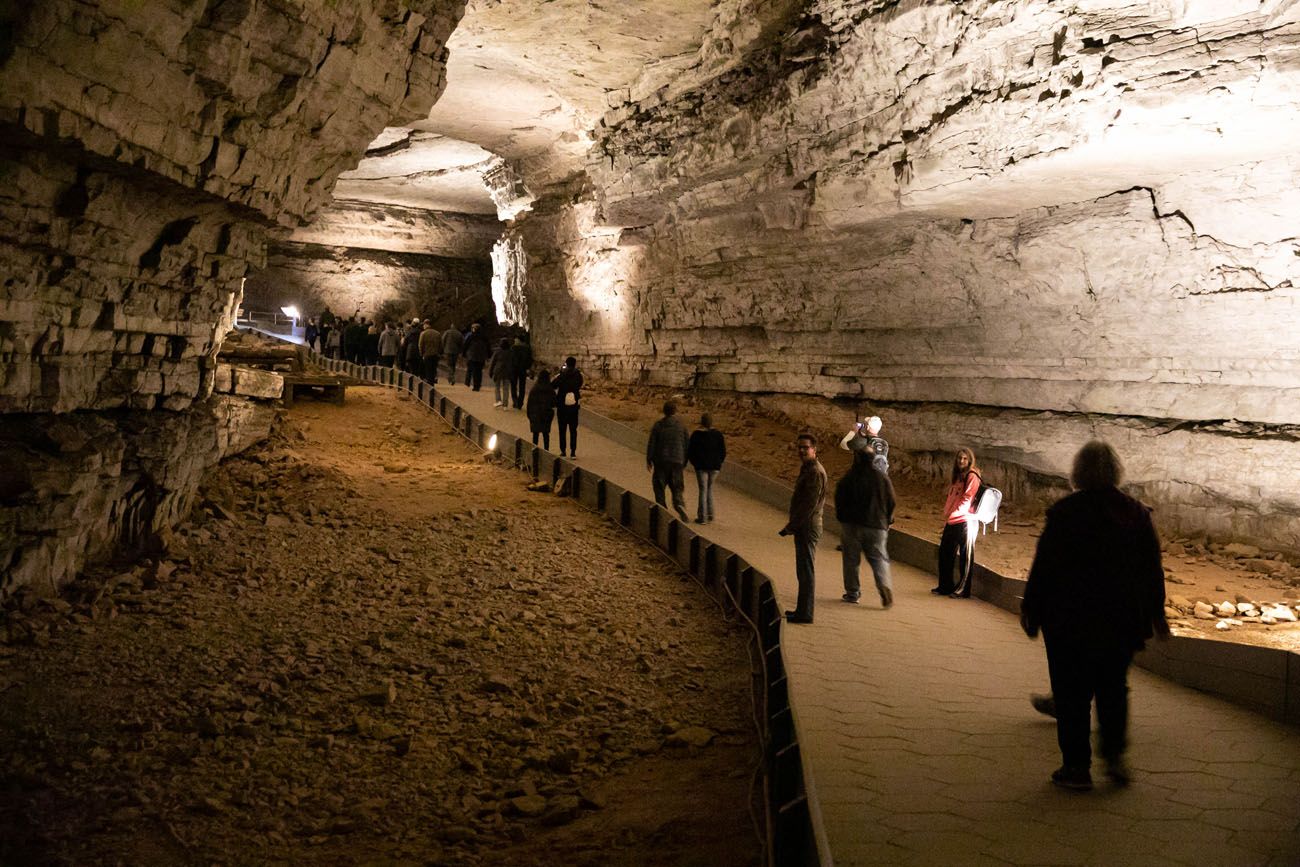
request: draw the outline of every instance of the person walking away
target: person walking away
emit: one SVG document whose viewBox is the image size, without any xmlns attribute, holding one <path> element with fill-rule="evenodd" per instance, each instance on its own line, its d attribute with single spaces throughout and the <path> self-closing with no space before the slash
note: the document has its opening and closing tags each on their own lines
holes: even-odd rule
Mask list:
<svg viewBox="0 0 1300 867">
<path fill-rule="evenodd" d="M 518 409 L 523 408 L 528 377 L 533 364 L 533 356 L 531 348 L 525 336 L 515 337 L 511 348 L 512 362 L 511 395 L 514 408 Z"/>
<path fill-rule="evenodd" d="M 1125 760 L 1128 714 L 1127 672 L 1133 656 L 1151 637 L 1167 638 L 1170 630 L 1164 612 L 1165 588 L 1160 543 L 1147 506 L 1118 490 L 1124 473 L 1118 454 L 1105 442 L 1093 441 L 1083 446 L 1073 461 L 1071 483 L 1075 491 L 1050 507 L 1031 567 L 1021 607 L 1021 626 L 1032 639 L 1041 628 L 1046 649 L 1063 765 L 1050 776 L 1054 785 L 1082 791 L 1091 788 L 1090 709 L 1095 698 L 1101 752 L 1110 781 L 1123 787 L 1131 778 Z"/>
<path fill-rule="evenodd" d="M 432 327 L 431 321 L 426 319 L 417 341 L 417 346 L 421 361 L 421 377 L 431 384 L 437 384 L 438 368 L 442 339 L 442 335 Z"/>
<path fill-rule="evenodd" d="M 304 336 L 306 344 L 311 350 L 316 351 L 320 332 L 315 317 L 310 317 L 306 326 Z"/>
<path fill-rule="evenodd" d="M 724 435 L 713 427 L 710 413 L 703 413 L 700 419 L 700 428 L 692 433 L 688 442 L 687 459 L 694 469 L 696 475 L 698 492 L 697 523 L 705 524 L 714 520 L 713 486 L 726 458 L 726 448 Z"/>
<path fill-rule="evenodd" d="M 556 395 L 548 372 L 543 368 L 538 371 L 534 384 L 527 397 L 526 412 L 529 422 L 533 445 L 537 446 L 539 435 L 542 439 L 542 447 L 549 451 L 550 432 L 556 408 Z"/>
<path fill-rule="evenodd" d="M 376 364 L 378 356 L 378 346 L 380 336 L 378 332 L 377 325 L 372 323 L 367 329 L 364 340 L 364 364 L 368 365 L 372 365 Z"/>
<path fill-rule="evenodd" d="M 400 338 L 391 323 L 386 323 L 378 341 L 378 356 L 380 365 L 386 367 L 393 367 L 400 347 Z"/>
<path fill-rule="evenodd" d="M 852 429 L 847 433 L 840 443 L 841 449 L 869 454 L 875 467 L 885 473 L 889 471 L 888 455 L 889 443 L 879 435 L 883 422 L 877 415 L 872 417 L 859 419 Z"/>
<path fill-rule="evenodd" d="M 326 335 L 324 342 L 325 349 L 324 350 L 326 357 L 332 359 L 340 359 L 341 357 L 342 327 L 334 326 L 324 329 Z"/>
<path fill-rule="evenodd" d="M 452 322 L 442 336 L 442 357 L 447 363 L 449 374 L 448 384 L 455 384 L 458 358 L 463 348 L 464 338 L 457 326 Z"/>
<path fill-rule="evenodd" d="M 666 509 L 665 488 L 671 491 L 674 508 L 683 522 L 689 521 L 684 501 L 684 486 L 683 473 L 688 447 L 688 435 L 684 426 L 676 415 L 677 405 L 671 400 L 663 404 L 663 417 L 652 426 L 647 445 L 646 460 L 647 470 L 652 471 L 652 484 L 656 502 Z"/>
<path fill-rule="evenodd" d="M 465 384 L 470 387 L 476 392 L 481 390 L 483 370 L 490 351 L 490 345 L 486 337 L 482 332 L 480 323 L 474 323 L 464 343 L 464 353 L 466 361 L 466 373 Z"/>
<path fill-rule="evenodd" d="M 971 580 L 974 562 L 974 548 L 978 524 L 975 518 L 975 499 L 982 480 L 972 449 L 962 447 L 955 456 L 944 506 L 945 523 L 940 539 L 938 555 L 938 587 L 932 588 L 931 593 L 958 598 L 969 598 L 971 594 Z M 958 582 L 953 583 L 954 566 L 958 572 Z"/>
<path fill-rule="evenodd" d="M 812 623 L 814 610 L 815 552 L 823 530 L 822 512 L 826 495 L 827 481 L 826 473 L 816 456 L 816 439 L 811 433 L 803 433 L 797 438 L 796 445 L 801 464 L 800 472 L 796 481 L 790 504 L 788 522 L 779 532 L 780 536 L 794 535 L 796 574 L 798 589 L 796 608 L 785 612 L 787 623 Z"/>
<path fill-rule="evenodd" d="M 893 603 L 892 584 L 887 546 L 889 528 L 893 521 L 895 494 L 888 476 L 874 464 L 873 455 L 865 451 L 854 454 L 852 467 L 837 484 L 835 495 L 836 516 L 841 525 L 843 578 L 845 591 L 842 598 L 847 602 L 858 603 L 861 593 L 859 574 L 861 560 L 864 554 L 870 565 L 883 608 L 889 609 Z"/>
<path fill-rule="evenodd" d="M 493 406 L 500 407 L 509 407 L 511 398 L 510 390 L 513 377 L 513 358 L 511 350 L 511 339 L 503 338 L 498 347 L 493 353 L 489 362 L 489 374 L 493 380 L 495 401 Z"/>
<path fill-rule="evenodd" d="M 570 457 L 576 458 L 577 430 L 582 386 L 584 381 L 582 373 L 577 368 L 576 359 L 570 355 L 553 381 L 556 394 L 556 413 L 559 424 L 559 442 L 561 457 L 566 453 L 566 433 Z"/>
<path fill-rule="evenodd" d="M 407 331 L 402 343 L 402 366 L 404 371 L 415 375 L 419 374 L 421 367 L 420 363 L 421 357 L 418 344 L 421 331 L 420 323 L 414 320 L 408 327 Z"/>
</svg>

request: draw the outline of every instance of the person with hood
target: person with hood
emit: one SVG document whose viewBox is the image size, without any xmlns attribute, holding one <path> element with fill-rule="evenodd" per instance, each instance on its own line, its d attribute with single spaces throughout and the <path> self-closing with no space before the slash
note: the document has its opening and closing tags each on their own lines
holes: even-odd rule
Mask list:
<svg viewBox="0 0 1300 867">
<path fill-rule="evenodd" d="M 556 413 L 559 424 L 559 442 L 561 457 L 566 454 L 566 433 L 569 453 L 569 457 L 576 458 L 577 428 L 580 404 L 581 390 L 584 381 L 582 373 L 578 370 L 575 357 L 569 356 L 565 361 L 564 365 L 553 381 L 556 399 Z"/>
<path fill-rule="evenodd" d="M 971 581 L 974 563 L 974 547 L 979 525 L 975 517 L 977 495 L 982 479 L 972 449 L 962 447 L 955 456 L 944 506 L 945 524 L 940 538 L 938 556 L 938 585 L 930 592 L 955 598 L 969 598 L 971 594 Z M 958 573 L 958 580 L 954 585 L 953 578 L 954 566 Z"/>
<path fill-rule="evenodd" d="M 466 361 L 466 370 L 465 385 L 469 386 L 476 392 L 481 390 L 483 371 L 489 356 L 490 346 L 488 339 L 482 332 L 480 323 L 474 323 L 465 339 L 463 350 Z"/>
<path fill-rule="evenodd" d="M 663 404 L 663 417 L 652 426 L 647 444 L 646 461 L 647 470 L 652 471 L 652 483 L 656 504 L 666 508 L 665 489 L 671 490 L 674 508 L 683 522 L 690 520 L 685 508 L 683 471 L 687 455 L 689 439 L 686 429 L 676 414 L 676 403 L 670 400 Z"/>
<path fill-rule="evenodd" d="M 531 347 L 525 335 L 515 338 L 511 347 L 512 361 L 511 395 L 514 408 L 518 409 L 523 408 L 528 377 L 533 364 L 533 357 Z"/>
<path fill-rule="evenodd" d="M 549 373 L 543 368 L 538 371 L 535 381 L 527 397 L 526 412 L 529 422 L 533 445 L 537 446 L 540 435 L 543 449 L 549 450 L 550 432 L 555 413 L 556 397 Z"/>
<path fill-rule="evenodd" d="M 494 387 L 494 407 L 508 407 L 511 399 L 510 390 L 513 377 L 513 358 L 511 350 L 511 339 L 503 338 L 498 347 L 493 353 L 489 362 L 489 374 L 493 381 Z"/>
<path fill-rule="evenodd" d="M 1062 764 L 1050 777 L 1054 785 L 1083 791 L 1092 787 L 1090 733 L 1092 704 L 1095 699 L 1100 751 L 1113 784 L 1124 786 L 1131 775 L 1124 762 L 1128 715 L 1127 673 L 1134 654 L 1153 636 L 1165 638 L 1170 632 L 1164 611 L 1165 589 L 1160 544 L 1148 507 L 1118 489 L 1124 471 L 1118 454 L 1105 442 L 1091 441 L 1074 458 L 1070 481 L 1075 491 L 1050 507 L 1031 567 L 1021 607 L 1021 627 L 1033 639 L 1041 629 L 1046 648 Z"/>
<path fill-rule="evenodd" d="M 449 374 L 448 384 L 455 384 L 456 378 L 457 360 L 463 349 L 464 338 L 457 326 L 453 322 L 442 334 L 442 357 L 447 363 Z"/>
</svg>

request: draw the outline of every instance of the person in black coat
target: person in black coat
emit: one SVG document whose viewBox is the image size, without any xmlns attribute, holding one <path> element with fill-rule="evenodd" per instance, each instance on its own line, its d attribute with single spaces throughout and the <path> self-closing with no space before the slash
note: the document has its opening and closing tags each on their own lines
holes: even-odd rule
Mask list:
<svg viewBox="0 0 1300 867">
<path fill-rule="evenodd" d="M 869 451 L 855 453 L 852 467 L 838 483 L 835 492 L 836 516 L 841 525 L 843 578 L 845 591 L 842 597 L 846 602 L 858 603 L 861 593 L 859 570 L 864 553 L 872 569 L 874 581 L 884 609 L 893 605 L 892 583 L 887 545 L 889 528 L 893 521 L 895 494 L 889 478 L 874 462 L 875 455 Z"/>
<path fill-rule="evenodd" d="M 577 432 L 582 387 L 584 382 L 583 374 L 578 370 L 575 357 L 569 356 L 554 380 L 557 414 L 559 425 L 559 441 L 561 457 L 566 454 L 566 435 L 568 450 L 571 457 L 576 458 Z"/>
<path fill-rule="evenodd" d="M 526 410 L 532 436 L 532 443 L 536 447 L 540 434 L 543 448 L 549 450 L 549 439 L 552 423 L 555 415 L 556 395 L 548 372 L 543 369 L 538 371 L 535 382 L 527 397 Z"/>
<path fill-rule="evenodd" d="M 470 386 L 476 392 L 481 389 L 484 366 L 489 357 L 491 349 L 488 339 L 482 331 L 479 323 L 474 323 L 465 339 L 463 353 L 466 360 L 466 370 L 465 385 Z"/>
<path fill-rule="evenodd" d="M 726 457 L 726 448 L 724 435 L 712 427 L 711 415 L 705 412 L 700 418 L 700 427 L 690 435 L 687 450 L 687 459 L 694 469 L 696 474 L 698 491 L 697 523 L 704 524 L 714 520 L 713 484 L 721 469 Z"/>
<path fill-rule="evenodd" d="M 525 337 L 516 337 L 511 347 L 512 364 L 511 397 L 514 408 L 518 409 L 523 408 L 528 377 L 533 364 L 533 356 L 531 347 Z"/>
<path fill-rule="evenodd" d="M 1167 637 L 1169 629 L 1164 612 L 1165 588 L 1159 541 L 1147 506 L 1118 490 L 1123 468 L 1114 450 L 1100 440 L 1086 444 L 1075 457 L 1070 480 L 1076 491 L 1050 507 L 1032 564 L 1021 608 L 1021 625 L 1031 638 L 1043 631 L 1057 718 L 1057 735 L 1063 763 L 1051 776 L 1052 783 L 1069 789 L 1091 789 L 1091 750 L 1089 741 L 1092 701 L 1096 701 L 1101 751 L 1110 779 L 1121 786 L 1130 780 L 1124 761 L 1128 712 L 1127 672 L 1134 654 L 1153 636 Z"/>
</svg>

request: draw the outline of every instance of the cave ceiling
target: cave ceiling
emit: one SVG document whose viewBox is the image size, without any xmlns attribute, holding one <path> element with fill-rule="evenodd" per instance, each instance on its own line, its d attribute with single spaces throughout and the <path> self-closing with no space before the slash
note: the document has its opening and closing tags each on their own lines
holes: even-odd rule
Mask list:
<svg viewBox="0 0 1300 867">
<path fill-rule="evenodd" d="M 448 45 L 448 88 L 426 119 L 399 129 L 389 129 L 371 145 L 358 168 L 341 176 L 335 197 L 348 200 L 473 213 L 511 214 L 510 202 L 494 201 L 481 176 L 506 162 L 534 193 L 583 171 L 591 143 L 590 133 L 610 106 L 662 87 L 695 62 L 715 13 L 715 4 L 702 0 L 616 0 L 599 3 L 592 0 L 472 0 Z"/>
</svg>

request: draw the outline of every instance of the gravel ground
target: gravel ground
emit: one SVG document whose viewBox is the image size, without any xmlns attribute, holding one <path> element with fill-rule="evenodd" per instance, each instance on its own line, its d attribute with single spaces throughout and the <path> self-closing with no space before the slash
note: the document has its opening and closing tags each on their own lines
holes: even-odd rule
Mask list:
<svg viewBox="0 0 1300 867">
<path fill-rule="evenodd" d="M 761 858 L 749 807 L 760 753 L 751 716 L 748 632 L 727 621 L 701 590 L 652 549 L 569 500 L 526 491 L 526 476 L 483 460 L 476 450 L 415 403 L 380 389 L 351 389 L 346 407 L 306 402 L 294 408 L 270 445 L 224 463 L 208 481 L 199 506 L 160 556 L 87 575 L 58 600 L 14 599 L 0 624 L 0 828 L 0 864 L 756 864 Z"/>
</svg>

